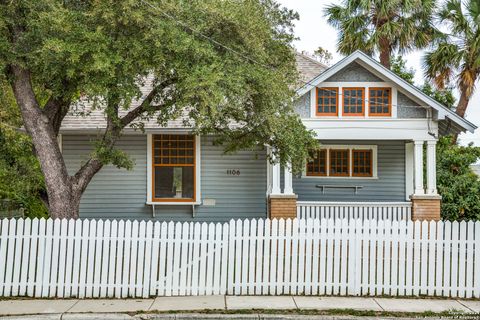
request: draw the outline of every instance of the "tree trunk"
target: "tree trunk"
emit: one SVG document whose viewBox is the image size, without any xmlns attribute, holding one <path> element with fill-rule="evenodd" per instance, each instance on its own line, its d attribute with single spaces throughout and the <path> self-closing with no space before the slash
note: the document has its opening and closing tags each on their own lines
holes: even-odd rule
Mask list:
<svg viewBox="0 0 480 320">
<path fill-rule="evenodd" d="M 389 41 L 385 38 L 381 38 L 379 41 L 380 53 L 380 63 L 385 67 L 390 70 L 390 62 L 391 50 Z"/>
<path fill-rule="evenodd" d="M 461 93 L 459 101 L 456 108 L 456 112 L 460 117 L 464 118 L 469 102 L 470 98 L 466 93 L 467 89 L 465 86 L 464 86 L 460 86 L 460 89 Z M 458 138 L 458 134 L 454 134 L 453 136 L 452 143 L 456 145 Z"/>
<path fill-rule="evenodd" d="M 32 139 L 33 144 L 44 176 L 48 199 L 49 213 L 52 218 L 78 218 L 78 213 L 80 196 L 78 191 L 74 190 L 72 178 L 68 174 L 58 143 L 57 137 L 51 124 L 48 118 L 42 111 L 38 104 L 31 84 L 30 75 L 28 71 L 18 66 L 11 67 L 12 81 L 12 86 L 16 100 L 20 108 L 25 129 Z"/>
<path fill-rule="evenodd" d="M 458 115 L 463 118 L 465 115 L 469 102 L 470 98 L 467 96 L 465 88 L 460 88 L 461 92 L 461 94 L 456 110 L 457 115 Z"/>
</svg>

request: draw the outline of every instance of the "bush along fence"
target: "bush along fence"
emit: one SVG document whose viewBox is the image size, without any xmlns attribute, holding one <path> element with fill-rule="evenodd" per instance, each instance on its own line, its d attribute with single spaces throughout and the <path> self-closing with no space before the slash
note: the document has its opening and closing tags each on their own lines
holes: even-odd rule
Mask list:
<svg viewBox="0 0 480 320">
<path fill-rule="evenodd" d="M 242 220 L 213 224 L 195 222 L 171 223 L 137 221 L 2 219 L 0 223 L 0 296 L 66 297 L 133 297 L 228 294 L 233 295 L 271 295 L 294 294 L 317 295 L 380 295 L 403 296 L 421 295 L 455 297 L 480 297 L 480 222 L 423 222 L 379 220 L 316 219 L 274 220 Z"/>
</svg>

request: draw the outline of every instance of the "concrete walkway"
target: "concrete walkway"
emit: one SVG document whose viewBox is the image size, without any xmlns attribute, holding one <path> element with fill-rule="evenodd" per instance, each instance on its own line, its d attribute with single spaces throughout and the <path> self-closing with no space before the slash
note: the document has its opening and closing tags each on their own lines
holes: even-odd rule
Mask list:
<svg viewBox="0 0 480 320">
<path fill-rule="evenodd" d="M 73 319 L 89 319 L 85 313 L 98 314 L 103 314 L 102 318 L 108 320 L 109 316 L 105 313 L 117 314 L 114 319 L 122 319 L 119 314 L 124 314 L 124 319 L 133 319 L 125 313 L 160 312 L 174 311 L 189 312 L 203 310 L 238 310 L 253 309 L 276 310 L 315 309 L 319 310 L 340 309 L 349 309 L 365 311 L 412 312 L 441 312 L 454 310 L 463 312 L 480 314 L 480 300 L 412 299 L 344 297 L 318 297 L 296 296 L 191 296 L 189 297 L 160 297 L 153 299 L 106 299 L 32 300 L 22 299 L 0 300 L 0 316 L 25 315 L 37 315 L 34 319 L 42 319 L 41 314 L 46 319 Z M 76 318 L 80 314 L 84 314 L 81 318 Z"/>
</svg>

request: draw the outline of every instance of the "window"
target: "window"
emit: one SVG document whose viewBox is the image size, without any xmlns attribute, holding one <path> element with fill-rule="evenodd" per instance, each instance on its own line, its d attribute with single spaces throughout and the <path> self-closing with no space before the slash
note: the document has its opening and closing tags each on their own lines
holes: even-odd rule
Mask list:
<svg viewBox="0 0 480 320">
<path fill-rule="evenodd" d="M 364 88 L 343 88 L 343 116 L 364 116 Z"/>
<path fill-rule="evenodd" d="M 340 150 L 332 149 L 329 151 L 330 161 L 330 171 L 329 169 L 330 176 L 348 176 L 349 174 L 349 149 L 342 149 Z"/>
<path fill-rule="evenodd" d="M 374 116 L 391 116 L 391 88 L 369 88 L 369 115 Z"/>
<path fill-rule="evenodd" d="M 312 160 L 307 163 L 307 175 L 310 176 L 326 176 L 327 174 L 327 152 L 326 148 L 321 150 L 316 150 L 315 154 L 311 154 Z"/>
<path fill-rule="evenodd" d="M 317 88 L 317 105 L 316 116 L 338 116 L 338 88 Z"/>
<path fill-rule="evenodd" d="M 195 169 L 196 163 L 195 159 L 196 155 L 195 150 L 195 137 L 192 135 L 173 135 L 161 134 L 159 135 L 153 135 L 153 157 L 152 166 L 153 181 L 152 185 L 153 189 L 152 201 L 182 201 L 186 202 L 195 200 Z"/>
<path fill-rule="evenodd" d="M 372 150 L 358 150 L 354 149 L 352 152 L 353 163 L 352 166 L 352 176 L 367 177 L 371 177 L 373 172 L 372 171 L 373 164 L 372 166 L 373 159 L 372 154 Z"/>
<path fill-rule="evenodd" d="M 377 145 L 323 145 L 321 149 L 310 153 L 312 160 L 308 161 L 306 167 L 305 175 L 309 177 L 342 178 L 377 178 Z"/>
</svg>

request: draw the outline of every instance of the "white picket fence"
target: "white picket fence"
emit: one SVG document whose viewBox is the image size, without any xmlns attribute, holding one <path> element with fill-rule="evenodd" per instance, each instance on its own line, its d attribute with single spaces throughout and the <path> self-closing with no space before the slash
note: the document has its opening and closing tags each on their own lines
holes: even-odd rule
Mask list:
<svg viewBox="0 0 480 320">
<path fill-rule="evenodd" d="M 0 223 L 0 296 L 65 297 L 147 297 L 151 296 L 227 294 L 234 295 L 381 295 L 404 296 L 419 295 L 461 297 L 480 297 L 480 222 L 428 222 L 332 219 L 324 220 L 242 220 L 213 224 L 187 222 L 181 223 L 88 220 L 2 219 Z"/>
<path fill-rule="evenodd" d="M 359 219 L 396 220 L 411 220 L 411 208 L 412 204 L 409 202 L 328 202 L 306 201 L 297 201 L 297 218 L 302 219 Z"/>
</svg>

